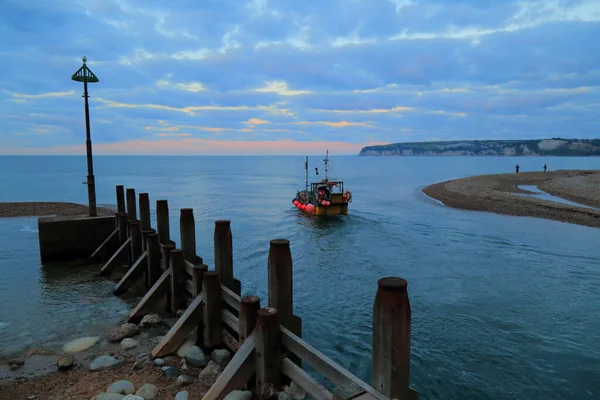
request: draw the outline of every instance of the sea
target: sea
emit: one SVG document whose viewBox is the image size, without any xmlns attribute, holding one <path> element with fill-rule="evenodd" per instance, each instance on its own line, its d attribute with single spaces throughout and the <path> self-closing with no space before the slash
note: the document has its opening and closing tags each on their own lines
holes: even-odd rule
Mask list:
<svg viewBox="0 0 600 400">
<path fill-rule="evenodd" d="M 600 169 L 600 157 L 367 157 L 331 155 L 328 177 L 341 179 L 354 196 L 347 216 L 319 218 L 303 214 L 292 205 L 292 198 L 305 182 L 304 157 L 236 157 L 98 156 L 93 159 L 99 205 L 115 206 L 115 185 L 149 193 L 153 215 L 157 199 L 169 200 L 172 238 L 179 242 L 179 208 L 194 208 L 198 252 L 212 268 L 214 220 L 231 219 L 234 249 L 234 273 L 242 282 L 242 293 L 258 295 L 267 304 L 267 257 L 270 239 L 289 238 L 293 257 L 295 313 L 303 319 L 303 339 L 362 379 L 371 383 L 372 310 L 378 279 L 393 275 L 407 279 L 412 313 L 411 352 L 411 383 L 424 399 L 600 399 L 600 229 L 535 218 L 506 216 L 448 208 L 424 195 L 421 189 L 432 183 L 479 174 L 513 172 L 516 163 L 524 171 L 541 171 L 545 162 L 549 169 Z M 31 348 L 59 348 L 64 343 L 80 336 L 102 335 L 122 321 L 136 299 L 122 300 L 110 294 L 116 283 L 98 276 L 98 267 L 40 266 L 36 217 L 0 219 L 0 358 Z M 0 202 L 23 201 L 66 201 L 87 204 L 85 157 L 73 156 L 0 156 Z M 309 157 L 309 180 L 324 177 L 323 156 Z"/>
</svg>

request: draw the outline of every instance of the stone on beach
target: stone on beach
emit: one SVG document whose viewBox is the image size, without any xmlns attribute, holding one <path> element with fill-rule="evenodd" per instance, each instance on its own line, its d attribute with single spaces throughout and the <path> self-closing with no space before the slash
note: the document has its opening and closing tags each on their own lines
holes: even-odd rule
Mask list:
<svg viewBox="0 0 600 400">
<path fill-rule="evenodd" d="M 158 358 L 154 360 L 154 365 L 158 366 L 162 366 L 166 363 L 165 362 L 163 359 L 159 358 Z"/>
<path fill-rule="evenodd" d="M 194 382 L 194 378 L 186 375 L 179 375 L 177 378 L 177 385 L 180 387 L 186 386 L 191 384 Z"/>
<path fill-rule="evenodd" d="M 185 357 L 188 352 L 196 343 L 196 338 L 193 337 L 186 340 L 178 349 L 176 354 L 180 357 Z"/>
<path fill-rule="evenodd" d="M 178 392 L 175 397 L 175 400 L 188 400 L 189 396 L 189 392 L 187 391 L 181 391 L 183 392 Z"/>
<path fill-rule="evenodd" d="M 208 360 L 202 349 L 197 346 L 192 346 L 185 355 L 185 359 L 188 364 L 192 366 L 197 367 L 204 368 L 207 364 Z"/>
<path fill-rule="evenodd" d="M 208 387 L 213 385 L 222 372 L 222 370 L 220 366 L 211 360 L 208 364 L 200 373 L 198 379 L 201 384 Z"/>
<path fill-rule="evenodd" d="M 139 325 L 140 328 L 144 329 L 161 323 L 162 321 L 158 314 L 149 314 L 144 316 Z"/>
<path fill-rule="evenodd" d="M 94 346 L 100 339 L 100 337 L 82 337 L 73 340 L 63 345 L 63 351 L 66 353 L 70 353 L 83 351 L 88 349 Z"/>
<path fill-rule="evenodd" d="M 121 341 L 121 348 L 124 350 L 129 350 L 138 346 L 138 342 L 135 340 L 131 338 L 126 338 Z"/>
<path fill-rule="evenodd" d="M 123 362 L 114 358 L 113 356 L 103 355 L 93 360 L 90 366 L 90 371 L 98 371 L 119 368 L 123 363 Z"/>
<path fill-rule="evenodd" d="M 137 390 L 136 395 L 141 397 L 145 400 L 154 400 L 158 399 L 158 395 L 159 391 L 157 387 L 155 385 L 149 384 L 144 384 Z"/>
<path fill-rule="evenodd" d="M 126 338 L 136 335 L 140 332 L 140 328 L 136 325 L 131 323 L 126 323 L 117 327 L 110 333 L 108 338 L 110 342 L 119 342 Z"/>
<path fill-rule="evenodd" d="M 211 359 L 216 363 L 222 368 L 225 368 L 230 361 L 231 359 L 231 355 L 229 351 L 225 349 L 216 349 L 218 350 L 214 350 L 211 354 Z"/>
<path fill-rule="evenodd" d="M 126 396 L 121 400 L 145 400 L 144 398 L 136 395 L 130 394 Z"/>
<path fill-rule="evenodd" d="M 11 370 L 17 369 L 24 365 L 25 363 L 25 359 L 23 358 L 14 358 L 16 359 L 11 359 L 7 362 Z"/>
<path fill-rule="evenodd" d="M 124 397 L 124 395 L 113 393 L 103 393 L 93 397 L 92 400 L 122 400 Z"/>
<path fill-rule="evenodd" d="M 234 390 L 225 396 L 224 400 L 251 400 L 253 394 L 249 391 Z"/>
<path fill-rule="evenodd" d="M 177 378 L 181 373 L 180 369 L 176 367 L 172 366 L 164 366 L 166 367 L 162 367 L 163 374 L 168 378 Z"/>
<path fill-rule="evenodd" d="M 293 400 L 303 400 L 306 396 L 306 392 L 301 387 L 296 384 L 296 382 L 292 381 L 290 385 L 291 386 L 285 386 L 284 388 L 284 392 L 288 394 Z"/>
<path fill-rule="evenodd" d="M 135 393 L 135 386 L 130 382 L 126 380 L 121 380 L 111 384 L 107 389 L 106 392 L 109 393 L 115 393 L 124 395 L 131 394 Z"/>
<path fill-rule="evenodd" d="M 63 355 L 58 359 L 56 365 L 57 363 L 58 370 L 62 371 L 65 370 L 69 369 L 73 366 L 74 362 L 74 359 L 72 354 L 66 354 L 64 355 Z"/>
</svg>

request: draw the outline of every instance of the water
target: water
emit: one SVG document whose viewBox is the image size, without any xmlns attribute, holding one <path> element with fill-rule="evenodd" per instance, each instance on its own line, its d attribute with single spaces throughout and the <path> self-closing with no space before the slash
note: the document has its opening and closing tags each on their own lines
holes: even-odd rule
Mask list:
<svg viewBox="0 0 600 400">
<path fill-rule="evenodd" d="M 522 189 L 527 190 L 535 194 L 530 194 L 514 193 L 515 195 L 524 196 L 528 196 L 537 198 L 543 200 L 547 200 L 557 202 L 568 205 L 585 208 L 597 209 L 597 208 L 590 206 L 570 201 L 550 194 L 540 189 L 535 185 L 518 185 L 518 188 Z"/>
<path fill-rule="evenodd" d="M 114 204 L 115 184 L 149 192 L 152 207 L 159 198 L 169 199 L 172 235 L 178 241 L 178 209 L 192 206 L 196 212 L 198 252 L 211 266 L 214 219 L 232 219 L 235 275 L 242 281 L 243 294 L 255 294 L 266 300 L 268 240 L 281 237 L 290 239 L 294 261 L 294 297 L 296 313 L 303 318 L 303 338 L 366 381 L 370 382 L 371 316 L 377 278 L 392 275 L 407 278 L 412 309 L 412 383 L 424 399 L 596 399 L 600 397 L 600 319 L 596 318 L 600 300 L 599 250 L 600 230 L 553 221 L 456 210 L 438 205 L 419 191 L 428 184 L 474 174 L 510 172 L 517 163 L 525 170 L 540 170 L 544 161 L 554 169 L 600 169 L 600 158 L 386 157 L 331 157 L 331 167 L 354 194 L 349 216 L 324 220 L 300 214 L 290 202 L 304 181 L 304 157 L 96 157 L 95 168 L 99 204 Z M 74 337 L 94 335 L 118 321 L 129 306 L 109 294 L 114 285 L 86 270 L 43 270 L 38 263 L 36 218 L 0 219 L 0 352 L 29 342 L 34 346 L 48 341 L 48 335 L 55 335 L 61 344 Z M 0 157 L 0 201 L 44 200 L 86 202 L 85 157 Z M 310 169 L 320 165 L 321 157 L 310 157 Z"/>
</svg>

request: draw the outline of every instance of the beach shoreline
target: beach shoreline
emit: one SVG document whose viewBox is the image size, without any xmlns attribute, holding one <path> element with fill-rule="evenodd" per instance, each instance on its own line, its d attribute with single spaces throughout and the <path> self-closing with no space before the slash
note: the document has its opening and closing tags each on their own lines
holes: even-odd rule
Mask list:
<svg viewBox="0 0 600 400">
<path fill-rule="evenodd" d="M 600 170 L 560 170 L 548 172 L 528 172 L 501 174 L 480 175 L 446 181 L 430 185 L 422 189 L 423 194 L 441 202 L 446 206 L 465 210 L 491 212 L 498 214 L 541 218 L 593 227 L 600 227 L 600 210 L 593 209 L 600 208 Z M 517 188 L 522 185 L 535 185 L 541 190 L 549 194 L 566 200 L 593 208 L 588 208 L 522 195 L 534 193 L 520 188 Z"/>
</svg>

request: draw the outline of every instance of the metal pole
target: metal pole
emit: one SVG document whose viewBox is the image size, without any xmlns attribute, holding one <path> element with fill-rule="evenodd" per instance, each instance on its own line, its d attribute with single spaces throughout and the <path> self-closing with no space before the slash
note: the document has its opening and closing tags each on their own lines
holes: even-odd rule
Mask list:
<svg viewBox="0 0 600 400">
<path fill-rule="evenodd" d="M 86 144 L 87 166 L 87 180 L 88 192 L 89 214 L 92 218 L 97 215 L 95 184 L 95 180 L 93 170 L 92 149 L 92 145 L 90 131 L 90 126 L 89 109 L 88 98 L 87 81 L 84 81 L 84 90 L 85 108 L 86 130 Z"/>
</svg>

